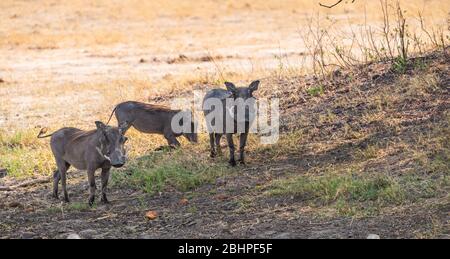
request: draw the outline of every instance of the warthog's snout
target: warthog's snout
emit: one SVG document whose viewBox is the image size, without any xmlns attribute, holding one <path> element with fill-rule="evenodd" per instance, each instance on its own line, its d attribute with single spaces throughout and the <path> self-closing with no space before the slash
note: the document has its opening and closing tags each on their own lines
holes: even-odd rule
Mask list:
<svg viewBox="0 0 450 259">
<path fill-rule="evenodd" d="M 125 162 L 121 163 L 113 164 L 111 165 L 116 168 L 120 168 L 124 166 Z"/>
</svg>

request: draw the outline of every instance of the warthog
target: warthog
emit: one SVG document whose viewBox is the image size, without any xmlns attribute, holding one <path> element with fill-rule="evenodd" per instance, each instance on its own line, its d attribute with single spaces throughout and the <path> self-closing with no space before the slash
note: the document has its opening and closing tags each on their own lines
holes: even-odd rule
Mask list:
<svg viewBox="0 0 450 259">
<path fill-rule="evenodd" d="M 138 102 L 128 101 L 117 105 L 112 112 L 108 122 L 109 123 L 114 113 L 119 125 L 126 122 L 128 126 L 124 131 L 124 134 L 132 126 L 140 132 L 149 133 L 162 134 L 167 140 L 169 146 L 174 147 L 181 146 L 177 139 L 181 134 L 190 141 L 196 143 L 197 141 L 197 134 L 195 131 L 195 124 L 193 120 L 190 121 L 190 131 L 181 133 L 175 132 L 172 128 L 172 120 L 175 115 L 181 112 L 186 112 L 179 110 L 172 110 L 166 107 Z M 179 125 L 182 125 L 184 121 L 181 118 Z M 192 118 L 192 113 L 189 112 L 188 117 Z"/>
<path fill-rule="evenodd" d="M 236 166 L 235 155 L 234 157 L 235 149 L 233 138 L 233 133 L 240 133 L 239 156 L 238 160 L 241 164 L 245 164 L 244 157 L 244 152 L 250 127 L 253 123 L 254 105 L 238 106 L 235 102 L 240 100 L 246 103 L 254 103 L 255 99 L 252 93 L 257 90 L 260 82 L 255 80 L 247 87 L 236 87 L 233 83 L 225 82 L 227 90 L 223 89 L 214 89 L 207 92 L 203 100 L 203 109 L 209 134 L 210 142 L 210 156 L 214 157 L 217 155 L 215 147 L 217 147 L 218 154 L 221 154 L 220 141 L 223 134 L 226 135 L 230 153 L 229 165 Z M 216 106 L 221 106 L 222 110 L 217 111 L 220 107 Z M 215 114 L 217 116 L 210 116 Z"/>
<path fill-rule="evenodd" d="M 127 139 L 122 133 L 127 126 L 125 123 L 118 128 L 108 126 L 101 122 L 95 122 L 97 130 L 85 131 L 75 128 L 63 128 L 51 134 L 44 136 L 46 130 L 41 130 L 37 138 L 42 138 L 51 137 L 50 143 L 52 151 L 56 161 L 57 169 L 53 176 L 54 180 L 53 185 L 53 196 L 58 199 L 58 186 L 60 179 L 62 184 L 62 190 L 64 194 L 64 201 L 69 202 L 69 199 L 66 187 L 66 173 L 71 165 L 80 170 L 87 170 L 90 194 L 89 199 L 89 205 L 93 205 L 95 198 L 95 193 L 96 187 L 94 174 L 97 169 L 101 168 L 102 195 L 101 201 L 107 204 L 106 190 L 109 178 L 111 167 L 121 168 L 126 162 L 126 156 L 124 146 Z"/>
</svg>

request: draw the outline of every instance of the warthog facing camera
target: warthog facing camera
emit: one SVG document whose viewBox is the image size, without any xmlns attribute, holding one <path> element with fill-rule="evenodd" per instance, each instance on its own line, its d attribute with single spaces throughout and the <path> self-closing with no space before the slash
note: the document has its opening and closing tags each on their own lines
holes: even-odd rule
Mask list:
<svg viewBox="0 0 450 259">
<path fill-rule="evenodd" d="M 123 134 L 124 129 L 128 127 L 126 123 L 122 124 L 119 128 L 107 126 L 103 122 L 96 121 L 97 130 L 85 131 L 75 128 L 63 128 L 49 135 L 44 136 L 46 130 L 41 130 L 37 138 L 42 138 L 51 137 L 50 143 L 52 151 L 56 161 L 57 169 L 54 174 L 53 191 L 53 196 L 58 199 L 58 184 L 61 179 L 62 189 L 64 196 L 64 201 L 69 202 L 69 199 L 66 187 L 66 173 L 71 165 L 80 170 L 87 170 L 90 194 L 89 199 L 89 205 L 93 205 L 95 198 L 95 192 L 96 188 L 95 179 L 95 171 L 100 168 L 102 169 L 101 175 L 102 189 L 102 194 L 101 201 L 107 204 L 106 190 L 109 178 L 111 167 L 122 167 L 126 161 L 126 155 L 124 145 L 127 139 Z"/>
</svg>

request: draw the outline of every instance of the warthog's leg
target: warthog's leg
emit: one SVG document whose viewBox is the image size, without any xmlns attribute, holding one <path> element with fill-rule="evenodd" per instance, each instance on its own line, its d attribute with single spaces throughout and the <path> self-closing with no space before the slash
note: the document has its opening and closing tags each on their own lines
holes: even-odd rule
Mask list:
<svg viewBox="0 0 450 259">
<path fill-rule="evenodd" d="M 210 133 L 209 135 L 210 143 L 210 157 L 214 158 L 216 155 L 215 147 L 214 136 L 215 136 L 214 133 Z"/>
<path fill-rule="evenodd" d="M 96 185 L 95 182 L 95 168 L 89 167 L 88 168 L 87 172 L 88 178 L 89 190 L 90 194 L 88 203 L 91 207 L 94 204 L 95 198 Z"/>
<path fill-rule="evenodd" d="M 66 175 L 68 168 L 69 170 L 70 165 L 63 160 L 59 160 L 59 159 L 56 161 L 59 173 L 59 176 L 56 177 L 61 179 L 62 191 L 64 195 L 64 200 L 65 202 L 69 202 L 70 201 L 69 198 L 67 191 L 66 182 Z M 54 184 L 56 183 L 56 187 L 55 186 L 54 187 L 54 192 L 56 188 L 56 194 L 57 196 L 57 191 L 59 179 L 54 179 Z"/>
<path fill-rule="evenodd" d="M 226 136 L 229 148 L 230 154 L 229 164 L 232 166 L 236 166 L 235 155 L 234 157 L 235 152 L 235 148 L 233 140 L 233 135 L 231 133 L 227 133 Z"/>
<path fill-rule="evenodd" d="M 101 174 L 102 190 L 102 194 L 101 201 L 104 203 L 108 203 L 108 200 L 106 196 L 106 192 L 109 179 L 110 173 L 110 168 L 103 168 Z"/>
<path fill-rule="evenodd" d="M 217 153 L 220 157 L 222 154 L 222 150 L 220 144 L 221 139 L 222 135 L 223 134 L 217 133 L 215 135 L 215 142 Z"/>
<path fill-rule="evenodd" d="M 53 175 L 53 197 L 56 199 L 58 199 L 58 188 L 59 182 L 61 178 L 61 174 L 59 173 L 59 169 L 56 169 Z"/>
<path fill-rule="evenodd" d="M 168 145 L 171 147 L 179 147 L 180 145 L 180 144 L 173 133 L 171 132 L 166 132 L 165 131 L 164 136 L 167 140 L 168 141 Z"/>
<path fill-rule="evenodd" d="M 238 159 L 241 164 L 245 164 L 244 157 L 246 143 L 247 141 L 248 133 L 241 133 L 239 138 L 240 142 L 239 149 L 239 157 Z"/>
</svg>

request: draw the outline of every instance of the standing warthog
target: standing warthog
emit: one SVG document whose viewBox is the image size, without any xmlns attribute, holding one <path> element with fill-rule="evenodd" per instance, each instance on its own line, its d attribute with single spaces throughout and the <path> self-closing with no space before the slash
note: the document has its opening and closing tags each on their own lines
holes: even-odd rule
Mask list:
<svg viewBox="0 0 450 259">
<path fill-rule="evenodd" d="M 71 165 L 80 170 L 87 170 L 89 184 L 90 188 L 89 205 L 93 205 L 95 198 L 95 192 L 96 188 L 95 179 L 95 171 L 100 168 L 102 169 L 101 175 L 102 187 L 102 196 L 101 201 L 107 204 L 106 190 L 109 178 L 111 167 L 121 168 L 126 162 L 126 156 L 124 146 L 127 139 L 123 134 L 123 130 L 128 126 L 125 123 L 118 128 L 108 126 L 101 122 L 96 122 L 97 130 L 85 131 L 74 128 L 63 128 L 49 135 L 45 135 L 44 129 L 39 133 L 38 138 L 42 138 L 51 137 L 50 143 L 52 151 L 56 161 L 57 169 L 54 174 L 53 196 L 58 199 L 58 186 L 60 179 L 62 183 L 62 190 L 64 194 L 64 201 L 69 202 L 69 199 L 66 187 L 66 173 Z"/>
<path fill-rule="evenodd" d="M 233 140 L 233 134 L 240 133 L 239 156 L 238 160 L 241 164 L 245 164 L 244 157 L 244 151 L 250 127 L 253 123 L 254 105 L 255 99 L 252 93 L 257 90 L 260 82 L 255 80 L 247 87 L 236 87 L 233 83 L 225 82 L 227 90 L 223 89 L 214 89 L 207 92 L 203 100 L 203 109 L 209 134 L 211 157 L 217 156 L 215 145 L 217 148 L 217 152 L 221 154 L 220 140 L 224 133 L 226 136 L 230 152 L 230 158 L 229 162 L 232 167 L 236 165 L 234 153 L 235 153 L 235 148 Z M 238 105 L 240 99 L 241 103 L 250 105 Z"/>
<path fill-rule="evenodd" d="M 177 139 L 178 136 L 182 135 L 190 141 L 196 143 L 197 141 L 197 134 L 195 131 L 195 125 L 194 121 L 190 120 L 190 130 L 187 132 L 177 133 L 172 128 L 172 119 L 177 114 L 185 111 L 177 110 L 172 110 L 166 107 L 138 102 L 128 101 L 117 105 L 112 112 L 108 122 L 109 124 L 114 112 L 119 125 L 127 121 L 128 127 L 124 130 L 124 134 L 132 126 L 140 132 L 149 133 L 162 134 L 167 139 L 169 146 L 174 147 L 181 146 Z M 191 112 L 188 117 L 192 118 Z M 183 124 L 183 118 L 180 123 Z"/>
</svg>

